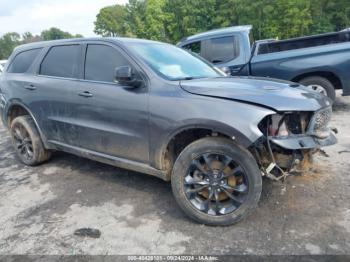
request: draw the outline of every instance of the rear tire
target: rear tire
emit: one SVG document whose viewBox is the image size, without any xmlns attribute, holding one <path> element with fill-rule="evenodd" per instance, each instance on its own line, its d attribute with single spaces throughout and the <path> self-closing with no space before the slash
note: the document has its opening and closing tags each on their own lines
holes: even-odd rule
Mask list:
<svg viewBox="0 0 350 262">
<path fill-rule="evenodd" d="M 315 76 L 310 76 L 312 77 L 307 77 L 303 79 L 300 80 L 299 83 L 315 91 L 322 91 L 319 93 L 322 93 L 328 97 L 333 101 L 334 101 L 336 96 L 335 89 L 334 85 L 327 79 L 323 77 Z M 320 86 L 321 88 L 321 89 L 319 88 Z"/>
<path fill-rule="evenodd" d="M 262 179 L 260 171 L 254 158 L 249 151 L 242 147 L 237 145 L 229 139 L 216 137 L 207 137 L 196 141 L 187 146 L 179 155 L 174 165 L 171 178 L 172 190 L 177 203 L 186 214 L 193 219 L 201 223 L 209 225 L 229 225 L 237 222 L 247 216 L 250 212 L 256 208 L 261 195 L 262 185 Z M 204 164 L 197 170 L 193 171 L 193 163 L 198 167 L 199 160 Z M 205 187 L 206 183 L 210 183 L 210 186 L 198 192 L 192 193 L 200 187 Z M 212 168 L 216 162 L 218 167 L 219 171 Z M 198 175 L 202 176 L 203 180 L 198 180 Z M 227 193 L 227 188 L 232 190 Z M 196 184 L 200 181 L 201 185 Z M 202 155 L 206 157 L 201 159 Z M 234 184 L 230 183 L 232 179 Z M 220 180 L 216 177 L 220 176 Z M 216 192 L 211 194 L 212 191 Z"/>
<path fill-rule="evenodd" d="M 38 131 L 33 120 L 30 116 L 25 115 L 17 117 L 12 121 L 10 129 L 12 140 L 13 145 L 15 149 L 17 155 L 21 162 L 25 164 L 30 166 L 34 166 L 44 162 L 48 160 L 51 156 L 51 152 L 45 149 Z"/>
</svg>

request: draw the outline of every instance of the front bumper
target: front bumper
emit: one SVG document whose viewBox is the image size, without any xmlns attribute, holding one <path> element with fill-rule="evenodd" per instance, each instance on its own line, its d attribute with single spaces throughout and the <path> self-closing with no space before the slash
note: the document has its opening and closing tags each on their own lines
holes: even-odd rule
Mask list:
<svg viewBox="0 0 350 262">
<path fill-rule="evenodd" d="M 275 144 L 283 148 L 292 150 L 305 149 L 315 149 L 326 146 L 329 146 L 337 143 L 337 139 L 333 131 L 331 131 L 330 135 L 324 139 L 320 139 L 316 137 L 309 135 L 294 136 L 286 137 L 269 137 L 269 140 Z"/>
</svg>

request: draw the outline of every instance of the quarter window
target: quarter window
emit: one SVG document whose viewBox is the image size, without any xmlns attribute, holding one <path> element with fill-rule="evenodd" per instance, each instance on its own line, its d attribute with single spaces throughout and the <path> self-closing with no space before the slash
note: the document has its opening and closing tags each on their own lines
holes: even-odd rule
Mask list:
<svg viewBox="0 0 350 262">
<path fill-rule="evenodd" d="M 26 51 L 21 52 L 16 55 L 13 61 L 10 65 L 8 71 L 10 73 L 23 73 L 27 72 L 29 68 L 41 50 L 43 48 L 36 48 L 38 49 L 34 49 Z"/>
<path fill-rule="evenodd" d="M 130 65 L 123 55 L 117 50 L 112 47 L 104 45 L 96 44 L 89 44 L 87 48 L 86 58 L 85 65 L 85 79 L 90 80 L 106 82 L 114 82 L 114 76 L 115 68 L 121 66 Z"/>
<path fill-rule="evenodd" d="M 66 46 L 55 46 L 50 49 L 48 53 L 45 57 L 41 65 L 40 70 L 40 74 L 43 75 L 60 77 L 73 78 L 77 78 L 78 69 L 78 65 L 80 50 L 80 45 L 68 45 Z"/>
</svg>

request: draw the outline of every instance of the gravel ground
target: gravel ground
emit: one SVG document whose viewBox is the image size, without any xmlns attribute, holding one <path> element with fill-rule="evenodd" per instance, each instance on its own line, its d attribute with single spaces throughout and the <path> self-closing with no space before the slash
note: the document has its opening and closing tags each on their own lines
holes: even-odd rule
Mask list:
<svg viewBox="0 0 350 262">
<path fill-rule="evenodd" d="M 172 196 L 170 184 L 153 177 L 113 167 L 64 153 L 56 153 L 50 162 L 34 168 L 25 166 L 16 159 L 7 131 L 0 125 L 0 254 L 103 254 L 259 254 L 350 254 L 350 115 L 350 97 L 345 98 L 338 95 L 332 124 L 338 128 L 338 144 L 324 149 L 328 156 L 318 156 L 315 161 L 316 171 L 306 175 L 289 177 L 285 183 L 264 180 L 263 194 L 257 211 L 241 222 L 231 227 L 209 227 L 198 224 L 187 218 L 177 206 Z M 74 230 L 87 227 L 100 230 L 101 234 L 99 238 L 82 237 L 74 235 Z"/>
</svg>

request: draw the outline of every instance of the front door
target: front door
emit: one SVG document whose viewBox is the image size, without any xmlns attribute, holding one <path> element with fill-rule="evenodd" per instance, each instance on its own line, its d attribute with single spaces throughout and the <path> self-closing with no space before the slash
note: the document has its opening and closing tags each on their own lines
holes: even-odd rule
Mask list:
<svg viewBox="0 0 350 262">
<path fill-rule="evenodd" d="M 111 45 L 95 43 L 86 44 L 85 64 L 83 80 L 79 82 L 72 96 L 75 97 L 74 111 L 75 124 L 79 132 L 79 147 L 104 154 L 141 162 L 147 163 L 149 159 L 148 144 L 148 95 L 146 86 L 135 88 L 124 86 L 114 81 L 115 67 L 129 65 L 135 70 L 135 65 L 132 64 L 125 54 L 115 46 Z"/>
</svg>

